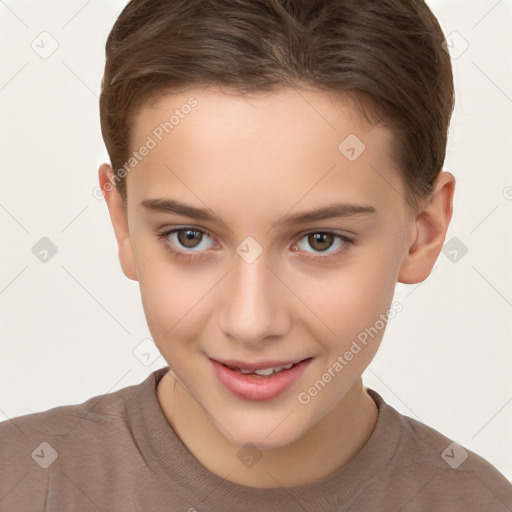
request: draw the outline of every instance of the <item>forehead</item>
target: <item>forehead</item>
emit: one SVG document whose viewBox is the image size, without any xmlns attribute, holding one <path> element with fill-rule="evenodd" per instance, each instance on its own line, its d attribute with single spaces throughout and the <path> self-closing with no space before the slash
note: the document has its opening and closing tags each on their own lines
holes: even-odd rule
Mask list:
<svg viewBox="0 0 512 512">
<path fill-rule="evenodd" d="M 342 130 L 349 127 L 361 134 L 374 129 L 360 114 L 354 100 L 346 94 L 309 89 L 283 87 L 270 92 L 248 93 L 208 86 L 178 93 L 164 94 L 150 100 L 142 105 L 135 119 L 133 128 L 135 138 L 150 132 L 155 128 L 155 122 L 168 122 L 172 114 L 176 114 L 171 122 L 173 131 L 179 132 L 178 126 L 188 116 L 187 125 L 193 125 L 195 129 L 209 128 L 209 138 L 215 131 L 235 125 L 243 131 L 238 130 L 238 136 L 260 134 L 262 129 L 268 132 L 279 131 L 282 137 L 296 135 L 300 132 L 329 132 Z M 213 120 L 216 126 L 210 126 Z M 205 135 L 199 132 L 198 136 Z"/>
<path fill-rule="evenodd" d="M 132 149 L 137 150 L 148 143 L 152 147 L 136 165 L 127 180 L 129 196 L 156 197 L 157 192 L 181 190 L 185 194 L 205 195 L 221 206 L 227 195 L 236 193 L 240 201 L 244 198 L 250 203 L 262 194 L 274 201 L 302 202 L 305 207 L 308 201 L 315 201 L 315 196 L 322 195 L 322 200 L 340 200 L 344 194 L 352 201 L 380 203 L 392 199 L 396 202 L 401 196 L 402 183 L 391 155 L 393 140 L 392 134 L 386 127 L 369 125 L 360 115 L 353 102 L 345 96 L 324 91 L 287 88 L 268 93 L 245 95 L 208 88 L 165 95 L 144 105 L 136 117 L 133 128 Z"/>
</svg>

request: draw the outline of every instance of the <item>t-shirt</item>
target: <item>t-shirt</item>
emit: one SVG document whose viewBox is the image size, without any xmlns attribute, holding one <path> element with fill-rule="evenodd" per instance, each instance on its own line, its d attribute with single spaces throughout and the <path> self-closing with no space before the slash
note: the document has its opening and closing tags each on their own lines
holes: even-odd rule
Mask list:
<svg viewBox="0 0 512 512">
<path fill-rule="evenodd" d="M 378 408 L 378 418 L 373 433 L 361 451 L 344 466 L 322 479 L 312 483 L 293 487 L 261 488 L 246 486 L 223 479 L 207 469 L 185 447 L 167 422 L 156 395 L 156 385 L 170 367 L 165 367 L 153 372 L 142 382 L 111 393 L 93 397 L 81 404 L 64 406 L 22 416 L 0 423 L 0 512 L 93 512 L 170 511 L 189 512 L 212 511 L 225 512 L 310 511 L 314 512 L 347 511 L 510 512 L 512 508 L 512 484 L 496 469 L 481 457 L 460 446 L 433 429 L 400 413 L 385 402 L 377 392 L 367 389 Z"/>
</svg>

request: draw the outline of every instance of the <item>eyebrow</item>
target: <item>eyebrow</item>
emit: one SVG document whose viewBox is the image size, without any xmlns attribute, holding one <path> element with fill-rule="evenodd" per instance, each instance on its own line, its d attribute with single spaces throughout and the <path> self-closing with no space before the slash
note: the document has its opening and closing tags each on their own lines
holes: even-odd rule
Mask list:
<svg viewBox="0 0 512 512">
<path fill-rule="evenodd" d="M 288 226 L 292 226 L 330 218 L 343 217 L 347 217 L 366 214 L 376 213 L 376 209 L 373 206 L 344 203 L 334 203 L 317 209 L 290 215 L 280 219 L 276 224 L 280 224 Z M 218 223 L 220 218 L 207 209 L 199 208 L 184 204 L 176 200 L 164 199 L 146 199 L 140 203 L 142 207 L 149 211 L 155 212 L 172 213 L 188 217 L 193 219 Z"/>
</svg>

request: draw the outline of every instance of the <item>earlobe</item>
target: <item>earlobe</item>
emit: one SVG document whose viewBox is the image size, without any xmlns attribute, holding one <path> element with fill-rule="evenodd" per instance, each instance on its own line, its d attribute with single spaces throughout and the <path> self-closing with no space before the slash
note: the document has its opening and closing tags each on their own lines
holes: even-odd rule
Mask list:
<svg viewBox="0 0 512 512">
<path fill-rule="evenodd" d="M 128 224 L 127 209 L 118 190 L 115 185 L 114 174 L 111 165 L 104 163 L 98 169 L 99 183 L 107 204 L 111 220 L 114 230 L 118 246 L 118 252 L 119 258 L 123 272 L 130 280 L 138 281 L 133 251 Z"/>
<path fill-rule="evenodd" d="M 403 259 L 398 276 L 398 281 L 407 284 L 419 283 L 426 279 L 431 272 L 442 248 L 453 212 L 453 197 L 455 185 L 455 179 L 453 175 L 447 172 L 441 172 L 435 181 L 432 193 L 422 206 L 420 211 L 412 221 L 411 232 L 412 234 L 408 252 Z"/>
</svg>

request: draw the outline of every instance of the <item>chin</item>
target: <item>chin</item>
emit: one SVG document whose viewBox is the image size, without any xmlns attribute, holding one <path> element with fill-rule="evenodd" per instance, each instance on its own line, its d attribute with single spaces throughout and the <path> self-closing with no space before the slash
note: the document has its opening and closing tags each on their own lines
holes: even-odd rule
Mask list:
<svg viewBox="0 0 512 512">
<path fill-rule="evenodd" d="M 297 441 L 305 432 L 296 425 L 289 424 L 285 429 L 278 421 L 271 426 L 263 428 L 261 423 L 256 424 L 254 428 L 247 427 L 247 423 L 238 426 L 233 424 L 229 432 L 234 433 L 232 437 L 225 438 L 232 443 L 240 446 L 244 446 L 249 444 L 253 445 L 259 449 L 265 451 L 283 448 Z"/>
</svg>

